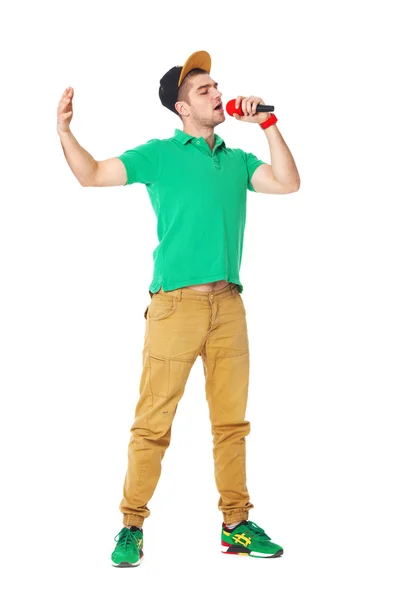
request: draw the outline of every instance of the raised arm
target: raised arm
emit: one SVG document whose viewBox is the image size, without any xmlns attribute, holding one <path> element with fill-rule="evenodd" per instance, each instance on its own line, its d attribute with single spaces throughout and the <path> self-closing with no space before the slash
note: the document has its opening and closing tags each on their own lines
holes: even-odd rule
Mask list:
<svg viewBox="0 0 400 600">
<path fill-rule="evenodd" d="M 101 161 L 96 161 L 78 142 L 70 130 L 70 123 L 73 115 L 72 100 L 74 92 L 72 88 L 67 88 L 63 94 L 58 106 L 57 113 L 57 131 L 59 135 L 65 157 L 73 173 L 81 185 L 86 187 L 91 186 L 97 187 L 112 186 L 121 186 L 126 184 L 127 180 L 127 174 L 123 162 L 118 158 L 112 158 Z"/>
</svg>

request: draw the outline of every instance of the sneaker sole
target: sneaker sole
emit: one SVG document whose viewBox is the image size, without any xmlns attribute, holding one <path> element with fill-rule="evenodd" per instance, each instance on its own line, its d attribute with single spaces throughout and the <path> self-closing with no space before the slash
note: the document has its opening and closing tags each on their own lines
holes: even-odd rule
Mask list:
<svg viewBox="0 0 400 600">
<path fill-rule="evenodd" d="M 121 568 L 125 568 L 136 567 L 140 566 L 142 558 L 144 557 L 144 554 L 142 553 L 139 559 L 136 563 L 131 563 L 124 561 L 118 564 L 113 562 L 111 563 L 113 567 Z"/>
<path fill-rule="evenodd" d="M 221 545 L 221 551 L 223 554 L 230 555 L 242 556 L 260 558 L 273 558 L 278 557 L 283 555 L 283 549 L 279 550 L 273 554 L 266 554 L 258 552 L 253 551 L 249 551 L 235 547 Z"/>
</svg>

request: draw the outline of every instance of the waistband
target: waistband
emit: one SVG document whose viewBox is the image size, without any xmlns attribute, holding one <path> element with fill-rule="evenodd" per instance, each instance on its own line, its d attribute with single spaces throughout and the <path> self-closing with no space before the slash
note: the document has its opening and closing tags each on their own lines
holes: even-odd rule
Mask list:
<svg viewBox="0 0 400 600">
<path fill-rule="evenodd" d="M 195 300 L 204 300 L 221 299 L 227 296 L 239 294 L 239 287 L 237 284 L 229 282 L 225 287 L 215 291 L 201 291 L 183 287 L 168 291 L 163 290 L 162 288 L 155 294 L 148 289 L 151 298 L 153 295 L 168 296 L 176 297 L 178 301 L 184 298 Z"/>
</svg>

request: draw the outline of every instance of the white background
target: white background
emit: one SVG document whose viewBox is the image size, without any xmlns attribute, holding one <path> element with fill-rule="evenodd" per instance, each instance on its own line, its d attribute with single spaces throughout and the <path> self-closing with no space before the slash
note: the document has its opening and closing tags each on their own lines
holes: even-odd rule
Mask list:
<svg viewBox="0 0 400 600">
<path fill-rule="evenodd" d="M 398 73 L 398 26 L 389 2 L 275 2 L 227 3 L 33 2 L 2 9 L 0 282 L 1 286 L 1 538 L 4 598 L 178 598 L 267 597 L 277 599 L 398 598 L 399 522 L 398 464 L 400 324 L 399 257 L 399 96 L 394 92 Z M 177 413 L 160 480 L 150 504 L 151 516 L 145 523 L 145 557 L 139 569 L 112 569 L 110 558 L 123 518 L 119 511 L 129 438 L 138 395 L 148 290 L 152 275 L 152 253 L 157 244 L 155 217 L 144 185 L 96 189 L 81 187 L 66 163 L 56 129 L 56 108 L 66 86 L 75 88 L 72 130 L 81 145 L 98 160 L 113 157 L 152 138 L 169 138 L 182 123 L 159 102 L 158 89 L 162 74 L 200 48 L 211 52 L 213 77 L 219 82 L 224 102 L 239 95 L 257 95 L 274 106 L 279 128 L 294 157 L 302 180 L 299 193 L 284 196 L 249 193 L 241 277 L 248 321 L 251 361 L 248 415 L 252 428 L 247 444 L 249 490 L 255 507 L 249 516 L 285 549 L 283 557 L 273 560 L 252 560 L 220 554 L 221 516 L 213 473 L 212 444 L 201 359 L 195 363 Z M 268 142 L 260 127 L 228 118 L 216 130 L 229 147 L 241 147 L 270 163 Z"/>
</svg>

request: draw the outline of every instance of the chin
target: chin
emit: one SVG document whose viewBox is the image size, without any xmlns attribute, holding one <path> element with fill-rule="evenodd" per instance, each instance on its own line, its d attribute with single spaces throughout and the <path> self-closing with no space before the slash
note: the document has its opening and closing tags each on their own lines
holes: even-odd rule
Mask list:
<svg viewBox="0 0 400 600">
<path fill-rule="evenodd" d="M 219 118 L 215 120 L 216 125 L 217 124 L 222 123 L 224 120 L 225 122 L 225 115 L 224 113 L 218 117 Z"/>
</svg>

